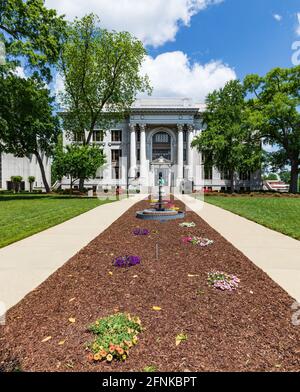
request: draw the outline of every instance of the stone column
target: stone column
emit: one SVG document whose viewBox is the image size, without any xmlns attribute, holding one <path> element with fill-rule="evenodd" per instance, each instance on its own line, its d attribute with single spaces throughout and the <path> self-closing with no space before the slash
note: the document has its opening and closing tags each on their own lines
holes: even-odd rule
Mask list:
<svg viewBox="0 0 300 392">
<path fill-rule="evenodd" d="M 147 164 L 146 157 L 146 126 L 145 124 L 141 124 L 139 125 L 140 131 L 140 173 L 142 184 L 145 185 L 147 177 L 147 167 L 146 162 Z"/>
<path fill-rule="evenodd" d="M 188 128 L 187 146 L 188 164 L 188 178 L 191 182 L 193 179 L 193 150 L 191 146 L 194 136 L 193 131 L 194 133 L 194 129 L 192 125 L 189 125 Z"/>
<path fill-rule="evenodd" d="M 178 147 L 177 158 L 177 178 L 178 182 L 182 181 L 183 177 L 183 127 L 182 123 L 177 125 L 178 129 L 178 142 L 177 149 Z"/>
<path fill-rule="evenodd" d="M 136 125 L 134 124 L 130 124 L 130 168 L 129 177 L 134 178 L 136 175 L 136 166 L 137 162 L 136 151 Z"/>
</svg>

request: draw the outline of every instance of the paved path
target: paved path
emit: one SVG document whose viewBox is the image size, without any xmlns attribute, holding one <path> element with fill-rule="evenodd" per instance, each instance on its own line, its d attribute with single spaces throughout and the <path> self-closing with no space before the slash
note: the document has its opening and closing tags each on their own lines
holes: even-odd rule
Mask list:
<svg viewBox="0 0 300 392">
<path fill-rule="evenodd" d="M 195 212 L 245 255 L 255 264 L 264 271 L 288 293 L 300 303 L 300 242 L 287 236 L 262 226 L 247 219 L 220 208 L 185 195 L 176 196 L 185 203 L 189 208 Z"/>
<path fill-rule="evenodd" d="M 2 301 L 7 309 L 19 302 L 24 296 L 35 288 L 47 278 L 70 258 L 113 223 L 117 219 L 129 208 L 146 196 L 137 195 L 130 198 L 99 206 L 85 213 L 44 231 L 0 249 L 0 310 L 3 306 Z"/>
</svg>

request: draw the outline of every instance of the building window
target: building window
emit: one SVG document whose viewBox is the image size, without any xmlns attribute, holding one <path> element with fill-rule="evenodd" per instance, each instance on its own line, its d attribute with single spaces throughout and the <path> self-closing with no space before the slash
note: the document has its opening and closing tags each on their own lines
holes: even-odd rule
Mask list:
<svg viewBox="0 0 300 392">
<path fill-rule="evenodd" d="M 186 161 L 187 159 L 187 151 L 185 147 L 183 150 L 183 161 Z"/>
<path fill-rule="evenodd" d="M 169 134 L 165 132 L 160 132 L 153 135 L 152 152 L 152 160 L 154 160 L 158 159 L 162 157 L 167 160 L 171 161 L 171 138 Z"/>
<path fill-rule="evenodd" d="M 120 168 L 119 166 L 116 166 L 112 167 L 112 179 L 120 179 Z"/>
<path fill-rule="evenodd" d="M 251 175 L 250 171 L 246 171 L 248 172 L 240 172 L 239 175 L 240 180 L 245 181 L 250 181 L 251 177 Z"/>
<path fill-rule="evenodd" d="M 112 130 L 111 133 L 111 141 L 114 142 L 121 142 L 122 140 L 122 131 L 120 130 Z"/>
<path fill-rule="evenodd" d="M 73 137 L 74 142 L 83 142 L 84 140 L 84 133 L 82 132 L 78 132 L 74 134 Z"/>
<path fill-rule="evenodd" d="M 137 149 L 137 161 L 140 162 L 140 149 Z"/>
<path fill-rule="evenodd" d="M 94 131 L 93 132 L 93 142 L 102 142 L 104 137 L 104 134 L 102 130 L 96 130 Z"/>
<path fill-rule="evenodd" d="M 231 179 L 229 170 L 221 170 L 221 180 L 229 180 Z"/>
<path fill-rule="evenodd" d="M 183 133 L 183 141 L 186 142 L 187 142 L 187 131 L 184 130 Z"/>
<path fill-rule="evenodd" d="M 113 149 L 112 151 L 111 149 L 111 161 L 114 163 L 119 162 L 119 160 L 121 156 L 121 150 L 117 149 Z"/>
<path fill-rule="evenodd" d="M 205 180 L 212 180 L 212 167 L 205 165 L 204 168 L 204 176 Z"/>
</svg>

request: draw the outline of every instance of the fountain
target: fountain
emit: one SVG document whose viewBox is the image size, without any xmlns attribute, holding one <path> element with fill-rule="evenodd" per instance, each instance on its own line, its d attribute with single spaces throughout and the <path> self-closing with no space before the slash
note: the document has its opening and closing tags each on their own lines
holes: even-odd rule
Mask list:
<svg viewBox="0 0 300 392">
<path fill-rule="evenodd" d="M 160 171 L 159 176 L 158 184 L 159 188 L 159 195 L 158 202 L 154 204 L 154 208 L 146 209 L 142 211 L 137 211 L 136 216 L 137 218 L 147 220 L 156 220 L 163 221 L 175 219 L 180 219 L 184 218 L 185 214 L 183 211 L 179 211 L 172 209 L 166 208 L 165 205 L 169 203 L 167 201 L 163 201 L 162 196 L 162 188 L 164 184 L 164 179 L 162 178 L 162 174 Z"/>
</svg>

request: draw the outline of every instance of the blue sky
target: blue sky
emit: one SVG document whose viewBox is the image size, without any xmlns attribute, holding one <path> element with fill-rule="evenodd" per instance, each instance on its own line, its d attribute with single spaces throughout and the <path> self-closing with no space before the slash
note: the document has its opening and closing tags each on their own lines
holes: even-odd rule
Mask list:
<svg viewBox="0 0 300 392">
<path fill-rule="evenodd" d="M 184 26 L 178 31 L 175 42 L 169 42 L 161 47 L 155 49 L 148 47 L 149 54 L 155 56 L 161 53 L 177 50 L 185 52 L 195 62 L 206 63 L 212 60 L 221 60 L 235 70 L 239 78 L 243 78 L 246 74 L 253 73 L 264 74 L 274 67 L 291 67 L 292 44 L 297 38 L 295 32 L 297 25 L 297 12 L 300 12 L 300 0 L 226 0 L 217 6 L 212 6 L 192 17 L 189 28 Z M 282 17 L 281 21 L 275 20 L 274 14 Z"/>
<path fill-rule="evenodd" d="M 208 93 L 223 86 L 229 80 L 237 78 L 243 79 L 246 74 L 253 73 L 264 74 L 274 67 L 292 67 L 292 43 L 300 39 L 300 20 L 297 16 L 300 11 L 300 0 L 130 0 L 46 0 L 46 5 L 57 10 L 59 14 L 65 14 L 70 21 L 91 12 L 96 13 L 100 18 L 102 27 L 110 29 L 129 31 L 144 43 L 148 51 L 148 55 L 142 67 L 142 72 L 147 73 L 151 81 L 154 96 L 183 96 L 192 98 L 195 102 L 203 102 Z M 56 85 L 58 90 L 63 84 L 58 77 Z"/>
</svg>

